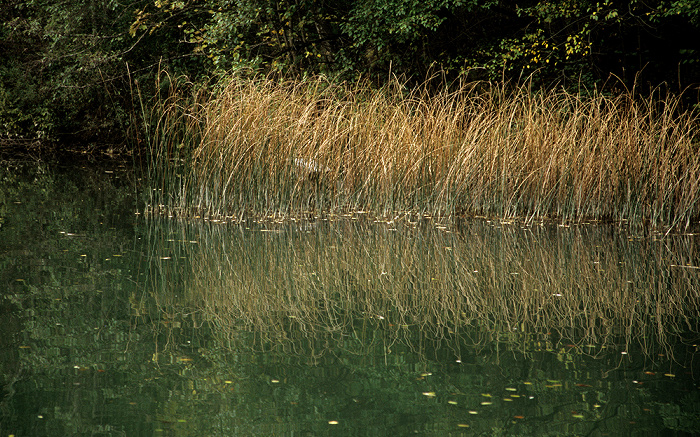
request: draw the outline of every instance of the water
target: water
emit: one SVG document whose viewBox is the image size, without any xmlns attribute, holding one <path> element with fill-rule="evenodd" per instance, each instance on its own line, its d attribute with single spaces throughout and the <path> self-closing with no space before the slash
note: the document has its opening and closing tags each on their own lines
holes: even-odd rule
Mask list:
<svg viewBox="0 0 700 437">
<path fill-rule="evenodd" d="M 309 221 L 279 221 L 272 218 L 240 224 L 144 217 L 136 214 L 136 179 L 128 164 L 67 166 L 3 164 L 0 176 L 0 276 L 5 289 L 0 303 L 0 363 L 3 391 L 0 425 L 1 436 L 120 435 L 130 436 L 251 435 L 358 435 L 688 435 L 700 428 L 699 312 L 700 276 L 697 236 L 654 234 L 593 225 L 566 227 L 471 220 L 452 225 L 429 217 L 376 221 L 360 214 Z"/>
</svg>

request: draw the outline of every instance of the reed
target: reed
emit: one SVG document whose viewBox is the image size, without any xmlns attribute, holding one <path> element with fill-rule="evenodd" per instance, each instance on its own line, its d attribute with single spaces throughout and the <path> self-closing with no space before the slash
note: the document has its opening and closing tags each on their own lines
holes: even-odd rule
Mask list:
<svg viewBox="0 0 700 437">
<path fill-rule="evenodd" d="M 656 92 L 644 98 L 631 92 L 615 96 L 594 92 L 585 96 L 560 90 L 534 91 L 525 86 L 512 88 L 505 84 L 483 83 L 452 84 L 436 91 L 431 82 L 410 89 L 396 79 L 379 90 L 364 83 L 332 83 L 320 77 L 294 81 L 279 81 L 268 78 L 246 79 L 232 77 L 211 91 L 184 96 L 173 91 L 169 100 L 158 103 L 158 135 L 152 138 L 151 168 L 164 191 L 150 205 L 162 205 L 170 213 L 211 218 L 336 213 L 365 210 L 377 216 L 394 216 L 398 211 L 445 216 L 469 215 L 506 218 L 547 219 L 574 222 L 590 219 L 647 224 L 667 227 L 688 226 L 700 216 L 700 144 L 697 133 L 698 112 L 680 110 L 680 98 Z M 172 160 L 175 149 L 184 162 Z"/>
</svg>

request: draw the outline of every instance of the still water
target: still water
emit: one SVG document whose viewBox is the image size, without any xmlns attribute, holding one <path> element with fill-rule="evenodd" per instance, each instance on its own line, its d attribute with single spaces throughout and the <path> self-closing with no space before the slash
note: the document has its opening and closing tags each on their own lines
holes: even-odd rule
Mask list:
<svg viewBox="0 0 700 437">
<path fill-rule="evenodd" d="M 479 220 L 450 223 L 427 217 L 398 217 L 393 220 L 374 220 L 363 214 L 299 221 L 268 219 L 235 223 L 143 217 L 132 164 L 26 165 L 3 163 L 0 172 L 0 367 L 1 373 L 0 436 L 197 436 L 573 435 L 690 435 L 700 428 L 700 240 L 696 235 L 660 234 L 598 225 L 562 226 Z"/>
</svg>

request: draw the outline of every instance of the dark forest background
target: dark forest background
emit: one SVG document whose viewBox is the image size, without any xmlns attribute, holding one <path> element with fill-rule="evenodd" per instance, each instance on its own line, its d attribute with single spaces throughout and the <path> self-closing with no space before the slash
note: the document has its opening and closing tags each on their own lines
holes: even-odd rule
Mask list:
<svg viewBox="0 0 700 437">
<path fill-rule="evenodd" d="M 571 0 L 543 1 L 447 0 L 279 0 L 4 0 L 0 5 L 0 143 L 13 146 L 52 145 L 59 147 L 106 148 L 127 144 L 136 127 L 135 85 L 143 96 L 155 95 L 158 71 L 165 71 L 188 82 L 214 84 L 217 78 L 232 74 L 275 74 L 293 78 L 322 74 L 336 80 L 369 80 L 379 85 L 395 74 L 409 83 L 418 83 L 437 73 L 441 79 L 530 81 L 535 87 L 562 86 L 576 93 L 600 88 L 612 92 L 633 88 L 643 94 L 652 89 L 685 94 L 688 105 L 697 105 L 700 80 L 700 0 L 661 1 Z"/>
</svg>

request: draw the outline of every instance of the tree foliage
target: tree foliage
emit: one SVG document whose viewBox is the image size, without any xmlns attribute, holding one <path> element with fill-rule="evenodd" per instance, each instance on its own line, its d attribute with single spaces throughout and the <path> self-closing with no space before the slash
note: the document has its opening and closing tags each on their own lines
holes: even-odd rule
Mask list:
<svg viewBox="0 0 700 437">
<path fill-rule="evenodd" d="M 72 142 L 121 141 L 129 118 L 126 113 L 129 107 L 129 70 L 137 77 L 151 69 L 164 57 L 173 58 L 175 53 L 189 52 L 189 48 L 183 46 L 174 33 L 131 36 L 128 31 L 134 20 L 134 12 L 150 0 L 78 0 L 57 2 L 46 0 L 11 0 L 0 5 L 0 45 L 3 55 L 0 59 L 0 139 L 62 140 Z"/>
<path fill-rule="evenodd" d="M 674 91 L 700 83 L 700 0 L 554 0 L 550 1 L 446 0 L 92 0 L 53 2 L 46 0 L 9 0 L 0 5 L 0 50 L 0 125 L 2 138 L 105 138 L 124 131 L 131 99 L 129 72 L 133 78 L 151 78 L 159 67 L 198 80 L 233 71 L 275 72 L 285 75 L 323 74 L 341 79 L 368 77 L 380 83 L 394 73 L 419 82 L 436 70 L 451 78 L 463 75 L 475 79 L 517 79 L 530 77 L 540 84 L 562 83 L 566 86 L 596 86 L 617 77 L 624 86 L 668 83 Z M 141 79 L 141 86 L 155 82 Z"/>
</svg>

